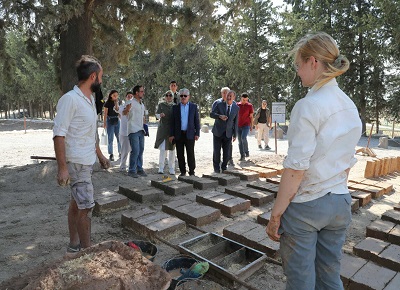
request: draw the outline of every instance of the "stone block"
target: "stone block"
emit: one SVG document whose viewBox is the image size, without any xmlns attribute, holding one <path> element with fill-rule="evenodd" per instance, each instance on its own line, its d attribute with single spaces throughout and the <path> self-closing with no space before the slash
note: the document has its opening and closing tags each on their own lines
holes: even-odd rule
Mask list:
<svg viewBox="0 0 400 290">
<path fill-rule="evenodd" d="M 110 212 L 117 211 L 128 207 L 129 206 L 129 202 L 128 198 L 120 194 L 115 193 L 111 195 L 96 197 L 95 200 L 95 205 L 93 211 L 94 214 L 104 214 Z"/>
<path fill-rule="evenodd" d="M 237 176 L 243 181 L 252 181 L 259 180 L 259 174 L 255 172 L 251 172 L 244 170 L 235 170 L 231 169 L 233 170 L 226 170 L 225 169 L 224 174 L 228 174 L 232 175 Z"/>
<path fill-rule="evenodd" d="M 257 216 L 257 221 L 259 224 L 267 226 L 269 222 L 271 215 L 271 211 L 267 211 L 269 212 L 264 212 L 264 213 Z"/>
<path fill-rule="evenodd" d="M 274 193 L 263 191 L 253 188 L 238 185 L 238 186 L 225 187 L 225 191 L 228 195 L 229 194 L 239 197 L 250 200 L 252 205 L 255 206 L 259 206 L 269 202 L 272 202 L 274 198 Z"/>
<path fill-rule="evenodd" d="M 128 197 L 130 199 L 141 203 L 157 201 L 162 200 L 163 194 L 165 193 L 161 190 L 156 188 L 149 187 L 137 188 L 131 188 L 120 186 L 119 187 L 119 192 L 124 195 Z"/>
<path fill-rule="evenodd" d="M 389 232 L 388 237 L 388 241 L 393 244 L 400 245 L 400 225 L 395 225 L 395 227 Z"/>
<path fill-rule="evenodd" d="M 378 265 L 370 261 L 364 265 L 351 279 L 348 288 L 350 290 L 356 290 L 373 289 L 380 290 L 384 289 L 387 284 L 393 279 L 396 274 L 396 272 Z"/>
<path fill-rule="evenodd" d="M 193 191 L 193 184 L 191 184 L 184 182 L 173 180 L 166 181 L 158 180 L 151 180 L 151 185 L 164 191 L 165 193 L 166 194 L 174 196 L 187 194 Z"/>
<path fill-rule="evenodd" d="M 178 180 L 188 183 L 193 184 L 193 187 L 197 189 L 204 190 L 216 188 L 218 185 L 218 181 L 216 180 L 211 180 L 206 178 L 202 178 L 195 176 L 180 176 L 179 175 Z"/>
<path fill-rule="evenodd" d="M 378 147 L 386 149 L 388 149 L 388 137 L 384 136 L 386 137 L 381 137 L 379 138 L 379 142 Z"/>
<path fill-rule="evenodd" d="M 178 201 L 173 201 L 162 205 L 162 210 L 183 220 L 186 222 L 195 226 L 202 226 L 210 223 L 220 218 L 221 214 L 220 210 L 194 202 L 186 199 L 182 199 Z"/>
<path fill-rule="evenodd" d="M 351 212 L 353 213 L 359 209 L 359 200 L 357 199 L 352 198 L 351 207 Z"/>
<path fill-rule="evenodd" d="M 374 221 L 369 225 L 366 228 L 366 236 L 378 239 L 385 241 L 388 241 L 389 233 L 396 226 L 397 225 L 391 222 L 379 219 L 375 221 Z"/>
<path fill-rule="evenodd" d="M 360 191 L 353 191 L 355 192 L 351 192 L 352 199 L 353 198 L 358 199 L 359 203 L 359 207 L 362 207 L 370 203 L 371 199 L 372 198 L 371 193 Z"/>
<path fill-rule="evenodd" d="M 390 221 L 397 224 L 400 224 L 400 211 L 392 210 L 387 210 L 381 217 L 381 219 L 384 220 Z"/>
<path fill-rule="evenodd" d="M 201 203 L 212 207 L 217 208 L 225 215 L 231 216 L 236 213 L 241 211 L 245 211 L 249 209 L 251 204 L 250 201 L 242 198 L 216 192 L 216 195 L 204 194 L 200 194 L 196 196 L 196 201 Z"/>
<path fill-rule="evenodd" d="M 375 261 L 375 263 L 378 259 L 378 256 L 383 250 L 389 246 L 389 243 L 386 242 L 381 240 L 369 237 L 368 237 L 353 247 L 353 252 L 358 256 L 365 259 Z"/>
<path fill-rule="evenodd" d="M 240 179 L 239 177 L 226 174 L 212 173 L 210 174 L 203 174 L 203 177 L 218 181 L 219 185 L 224 186 L 236 184 L 240 183 Z"/>
</svg>

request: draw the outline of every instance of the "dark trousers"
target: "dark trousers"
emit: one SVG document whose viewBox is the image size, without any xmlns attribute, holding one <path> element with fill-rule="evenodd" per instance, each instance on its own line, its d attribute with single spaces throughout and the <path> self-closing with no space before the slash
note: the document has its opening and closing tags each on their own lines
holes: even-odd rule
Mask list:
<svg viewBox="0 0 400 290">
<path fill-rule="evenodd" d="M 223 136 L 219 137 L 218 137 L 214 135 L 213 138 L 213 163 L 214 171 L 216 172 L 220 172 L 220 170 L 226 170 L 227 168 L 227 164 L 231 155 L 230 151 L 232 142 L 231 143 L 232 138 L 227 138 L 225 134 Z M 221 157 L 221 148 L 223 152 L 223 154 L 222 163 L 220 167 Z"/>
<path fill-rule="evenodd" d="M 194 150 L 195 140 L 191 140 L 187 139 L 186 134 L 187 133 L 182 132 L 181 138 L 179 140 L 175 140 L 176 144 L 176 148 L 179 167 L 181 174 L 186 174 L 186 165 L 185 158 L 184 149 L 186 146 L 187 161 L 189 169 L 189 175 L 194 175 L 194 171 L 196 166 Z"/>
</svg>

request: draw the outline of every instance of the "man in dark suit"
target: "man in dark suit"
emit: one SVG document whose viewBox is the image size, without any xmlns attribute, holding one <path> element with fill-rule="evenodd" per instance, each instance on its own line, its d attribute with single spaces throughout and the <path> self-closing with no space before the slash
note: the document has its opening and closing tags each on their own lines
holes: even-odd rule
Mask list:
<svg viewBox="0 0 400 290">
<path fill-rule="evenodd" d="M 234 101 L 236 97 L 236 93 L 231 90 L 227 93 L 226 102 L 222 101 L 218 103 L 213 107 L 210 117 L 214 118 L 215 122 L 212 130 L 213 136 L 213 165 L 215 173 L 220 173 L 221 169 L 223 171 L 227 169 L 227 164 L 230 157 L 231 143 L 235 141 L 236 139 L 238 127 L 238 116 L 239 108 Z M 221 149 L 222 147 L 223 154 L 222 165 L 221 162 Z"/>
<path fill-rule="evenodd" d="M 184 147 L 186 147 L 187 161 L 189 169 L 189 175 L 194 175 L 194 172 L 196 165 L 195 161 L 194 146 L 200 135 L 200 119 L 197 105 L 193 103 L 189 102 L 190 97 L 190 93 L 188 89 L 184 88 L 179 91 L 180 103 L 172 107 L 173 111 L 171 123 L 169 142 L 176 142 L 177 157 L 180 171 L 182 176 L 186 175 L 186 167 L 184 151 Z"/>
</svg>

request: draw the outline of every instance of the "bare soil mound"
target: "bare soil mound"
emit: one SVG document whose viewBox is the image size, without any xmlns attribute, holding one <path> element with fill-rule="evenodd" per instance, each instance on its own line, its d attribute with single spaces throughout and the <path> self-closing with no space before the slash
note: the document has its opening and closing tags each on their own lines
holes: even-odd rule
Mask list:
<svg viewBox="0 0 400 290">
<path fill-rule="evenodd" d="M 141 252 L 135 250 L 118 241 L 108 241 L 93 246 L 82 251 L 76 254 L 72 257 L 67 256 L 43 269 L 38 269 L 20 277 L 9 280 L 0 285 L 2 289 L 38 289 L 42 290 L 65 289 L 79 289 L 92 290 L 112 289 L 141 290 L 168 289 L 171 279 L 170 275 L 158 265 L 154 264 L 142 256 Z"/>
</svg>

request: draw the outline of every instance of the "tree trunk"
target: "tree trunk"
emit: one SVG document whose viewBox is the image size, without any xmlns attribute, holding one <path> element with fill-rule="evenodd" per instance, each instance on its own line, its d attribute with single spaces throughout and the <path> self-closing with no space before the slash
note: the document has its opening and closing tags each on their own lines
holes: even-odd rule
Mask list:
<svg viewBox="0 0 400 290">
<path fill-rule="evenodd" d="M 61 65 L 61 88 L 63 94 L 72 89 L 77 82 L 77 79 L 75 65 L 76 61 L 84 54 L 92 54 L 92 19 L 95 0 L 86 0 L 84 6 L 84 12 L 78 17 L 74 17 L 67 23 L 67 29 L 61 32 L 60 37 Z M 69 4 L 72 0 L 61 0 L 64 5 Z"/>
<path fill-rule="evenodd" d="M 362 123 L 362 134 L 363 136 L 367 136 L 366 129 L 366 101 L 365 78 L 365 71 L 364 52 L 363 33 L 361 30 L 358 35 L 358 46 L 360 58 L 359 66 L 360 65 L 359 69 L 360 77 L 359 75 L 360 95 L 360 115 Z M 362 19 L 362 12 L 363 14 L 362 4 L 360 0 L 357 3 L 358 9 L 359 19 Z"/>
</svg>

